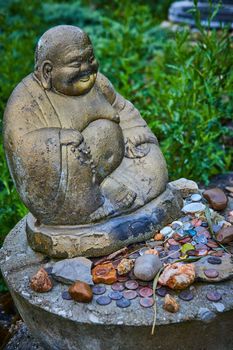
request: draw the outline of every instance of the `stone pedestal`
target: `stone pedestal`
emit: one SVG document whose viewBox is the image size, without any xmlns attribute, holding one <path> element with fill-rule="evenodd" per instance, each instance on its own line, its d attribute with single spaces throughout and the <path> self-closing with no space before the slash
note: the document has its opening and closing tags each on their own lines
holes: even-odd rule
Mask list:
<svg viewBox="0 0 233 350">
<path fill-rule="evenodd" d="M 155 335 L 151 336 L 151 329 L 154 313 L 153 308 L 145 309 L 140 306 L 138 298 L 132 300 L 131 306 L 125 309 L 118 308 L 113 300 L 108 306 L 101 306 L 97 304 L 95 298 L 89 305 L 61 299 L 61 292 L 67 290 L 67 285 L 55 283 L 52 291 L 42 294 L 33 292 L 29 287 L 29 278 L 37 271 L 39 267 L 52 265 L 54 261 L 47 258 L 43 254 L 34 252 L 28 245 L 26 237 L 26 222 L 24 218 L 11 232 L 6 239 L 0 255 L 0 264 L 3 275 L 8 285 L 18 309 L 29 329 L 45 349 L 58 350 L 139 350 L 164 349 L 195 350 L 199 349 L 224 350 L 231 350 L 233 346 L 232 330 L 233 304 L 232 292 L 233 288 L 233 281 L 228 281 L 215 284 L 194 284 L 194 290 L 195 298 L 189 302 L 179 300 L 180 308 L 178 313 L 172 314 L 163 310 L 163 298 L 157 296 L 157 317 Z M 206 293 L 217 288 L 223 296 L 220 304 L 224 305 L 224 312 L 217 312 L 216 305 L 206 299 Z"/>
</svg>

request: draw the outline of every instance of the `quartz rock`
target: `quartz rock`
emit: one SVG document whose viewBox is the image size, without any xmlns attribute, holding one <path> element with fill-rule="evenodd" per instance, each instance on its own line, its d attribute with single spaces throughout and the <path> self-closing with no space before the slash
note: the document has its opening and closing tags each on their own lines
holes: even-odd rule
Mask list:
<svg viewBox="0 0 233 350">
<path fill-rule="evenodd" d="M 117 267 L 117 271 L 119 275 L 125 275 L 130 272 L 134 265 L 134 261 L 131 259 L 122 259 L 120 263 L 119 263 Z"/>
<path fill-rule="evenodd" d="M 224 191 L 219 188 L 212 188 L 214 189 L 205 190 L 203 194 L 204 198 L 206 198 L 210 205 L 214 210 L 223 210 L 226 208 L 227 204 L 227 198 L 224 192 Z"/>
<path fill-rule="evenodd" d="M 93 283 L 92 279 L 91 270 L 92 262 L 88 259 L 84 257 L 76 257 L 78 258 L 66 259 L 59 261 L 53 265 L 52 274 L 55 279 L 59 281 L 67 284 L 71 284 L 78 280 L 87 283 L 87 284 L 92 285 Z"/>
<path fill-rule="evenodd" d="M 163 308 L 167 311 L 172 313 L 176 313 L 179 309 L 179 305 L 175 298 L 168 294 L 166 294 L 165 297 L 164 301 L 164 305 Z"/>
<path fill-rule="evenodd" d="M 208 262 L 209 256 L 204 257 L 194 263 L 196 276 L 196 280 L 204 282 L 218 282 L 229 279 L 233 277 L 233 266 L 230 254 L 226 254 L 221 257 L 222 263 L 217 265 L 214 265 Z M 205 273 L 206 270 L 213 270 L 213 269 L 217 271 L 218 273 L 217 277 L 208 277 Z"/>
<path fill-rule="evenodd" d="M 175 264 L 170 264 L 167 266 L 165 268 L 159 279 L 159 283 L 162 285 L 167 286 L 172 289 L 177 289 L 179 290 L 184 289 L 191 285 L 194 282 L 195 278 L 195 269 L 193 264 L 173 263 Z"/>
<path fill-rule="evenodd" d="M 229 243 L 233 241 L 233 225 L 228 227 L 223 228 L 218 232 L 217 236 L 217 240 L 221 243 Z"/>
<path fill-rule="evenodd" d="M 117 280 L 116 270 L 115 269 L 112 263 L 103 263 L 94 267 L 92 271 L 92 275 L 94 283 L 98 283 L 111 284 L 115 283 Z"/>
<path fill-rule="evenodd" d="M 53 286 L 51 281 L 47 273 L 44 268 L 40 268 L 36 274 L 31 278 L 30 285 L 31 289 L 35 291 L 36 292 L 42 293 L 47 292 L 51 290 Z"/>
<path fill-rule="evenodd" d="M 203 212 L 205 209 L 205 205 L 203 203 L 197 202 L 192 202 L 194 203 L 186 204 L 182 209 L 182 211 L 185 213 L 191 213 L 193 214 L 199 212 Z"/>
<path fill-rule="evenodd" d="M 162 264 L 160 260 L 157 255 L 148 254 L 144 254 L 146 255 L 141 256 L 136 259 L 134 269 L 134 273 L 135 277 L 141 280 L 146 281 L 151 281 L 162 267 Z"/>
<path fill-rule="evenodd" d="M 181 178 L 179 179 L 169 183 L 169 185 L 170 187 L 175 189 L 180 192 L 183 198 L 187 198 L 190 195 L 198 192 L 198 186 L 194 181 L 186 179 L 187 178 Z"/>
<path fill-rule="evenodd" d="M 87 283 L 79 281 L 77 281 L 69 287 L 69 293 L 73 300 L 80 302 L 82 302 L 87 303 L 91 301 L 93 297 L 93 293 L 91 288 Z"/>
</svg>

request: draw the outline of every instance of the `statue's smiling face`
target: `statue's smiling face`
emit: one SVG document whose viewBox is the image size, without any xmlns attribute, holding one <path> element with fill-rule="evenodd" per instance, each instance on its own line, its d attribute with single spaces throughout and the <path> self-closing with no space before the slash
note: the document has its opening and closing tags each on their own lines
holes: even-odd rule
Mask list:
<svg viewBox="0 0 233 350">
<path fill-rule="evenodd" d="M 55 91 L 66 95 L 75 96 L 81 95 L 87 93 L 93 86 L 95 82 L 98 69 L 98 64 L 95 58 L 92 46 L 90 45 L 83 47 L 80 51 L 80 48 L 77 48 L 75 44 L 71 45 L 68 45 L 60 52 L 59 59 L 54 62 L 51 73 L 52 87 Z"/>
</svg>

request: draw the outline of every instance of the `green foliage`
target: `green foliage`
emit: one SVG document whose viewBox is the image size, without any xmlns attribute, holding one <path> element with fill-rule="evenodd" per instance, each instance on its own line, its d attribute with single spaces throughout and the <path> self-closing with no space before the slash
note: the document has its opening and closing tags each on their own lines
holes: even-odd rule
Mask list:
<svg viewBox="0 0 233 350">
<path fill-rule="evenodd" d="M 132 4 L 130 0 L 123 1 L 77 0 L 68 1 L 10 0 L 0 2 L 0 52 L 1 56 L 0 75 L 0 116 L 2 116 L 9 95 L 18 82 L 33 70 L 33 53 L 36 42 L 42 33 L 50 27 L 59 24 L 72 24 L 84 28 L 89 34 L 94 44 L 96 55 L 100 63 L 100 69 L 113 83 L 119 92 L 134 103 L 157 136 L 167 161 L 170 175 L 172 179 L 184 176 L 199 181 L 207 182 L 210 176 L 232 169 L 233 150 L 222 142 L 226 135 L 233 137 L 225 126 L 232 119 L 233 109 L 233 71 L 232 67 L 233 57 L 233 48 L 228 32 L 205 31 L 200 25 L 198 11 L 195 11 L 199 32 L 195 34 L 183 27 L 177 32 L 163 28 L 158 24 L 166 17 L 167 9 L 172 1 L 138 1 Z M 0 245 L 8 232 L 26 212 L 26 208 L 21 204 L 9 175 L 1 145 L 0 150 Z"/>
</svg>

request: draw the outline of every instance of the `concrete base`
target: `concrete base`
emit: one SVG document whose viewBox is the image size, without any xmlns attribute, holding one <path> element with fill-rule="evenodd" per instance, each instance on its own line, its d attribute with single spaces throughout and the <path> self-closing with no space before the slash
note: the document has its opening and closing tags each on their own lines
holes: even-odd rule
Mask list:
<svg viewBox="0 0 233 350">
<path fill-rule="evenodd" d="M 35 250 L 55 258 L 71 258 L 77 256 L 95 257 L 109 254 L 132 243 L 143 241 L 150 238 L 154 235 L 155 231 L 159 229 L 180 216 L 183 203 L 181 195 L 178 191 L 170 189 L 168 184 L 167 189 L 158 197 L 139 209 L 129 214 L 116 217 L 110 218 L 97 224 L 74 226 L 58 226 L 36 225 L 36 220 L 30 213 L 27 217 L 27 224 L 26 228 L 29 245 Z"/>
<path fill-rule="evenodd" d="M 25 229 L 26 222 L 24 218 L 11 232 L 6 239 L 0 255 L 0 264 L 3 275 L 8 285 L 18 309 L 33 336 L 38 339 L 44 349 L 65 350 L 142 350 L 160 349 L 199 350 L 232 350 L 233 346 L 232 328 L 233 312 L 233 280 L 214 284 L 194 284 L 194 299 L 188 303 L 179 299 L 180 311 L 174 315 L 163 310 L 163 298 L 157 296 L 157 317 L 155 335 L 151 337 L 151 328 L 154 314 L 153 308 L 145 309 L 140 306 L 138 298 L 134 299 L 130 307 L 126 309 L 119 309 L 113 300 L 108 306 L 101 306 L 97 304 L 95 299 L 89 304 L 83 304 L 72 301 L 62 300 L 61 292 L 67 290 L 67 286 L 56 282 L 52 291 L 44 294 L 34 293 L 29 287 L 29 278 L 42 266 L 53 265 L 54 260 L 48 260 L 44 255 L 35 252 L 28 246 Z M 215 304 L 206 299 L 206 292 L 215 290 L 221 291 L 222 297 L 221 303 L 224 308 L 224 312 L 218 313 Z"/>
</svg>

